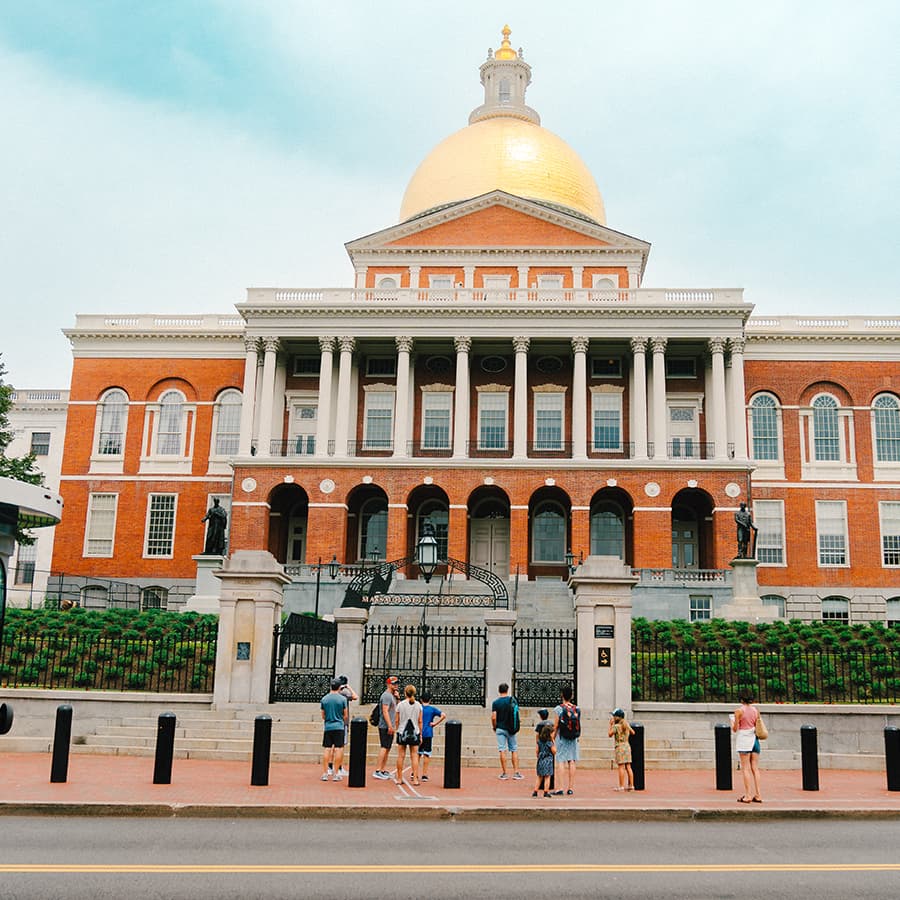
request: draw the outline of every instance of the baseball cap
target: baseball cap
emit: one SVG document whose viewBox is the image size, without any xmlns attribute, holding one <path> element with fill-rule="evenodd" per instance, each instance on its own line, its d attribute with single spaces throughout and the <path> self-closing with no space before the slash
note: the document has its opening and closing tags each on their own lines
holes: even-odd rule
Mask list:
<svg viewBox="0 0 900 900">
<path fill-rule="evenodd" d="M 394 676 L 390 676 L 386 678 L 386 683 L 394 685 L 399 683 L 399 681 L 398 677 Z"/>
<path fill-rule="evenodd" d="M 331 681 L 331 690 L 335 690 L 339 689 L 342 685 L 340 678 L 333 678 Z"/>
<path fill-rule="evenodd" d="M 625 711 L 621 708 L 617 708 L 612 711 L 611 716 L 616 717 L 625 718 Z"/>
</svg>

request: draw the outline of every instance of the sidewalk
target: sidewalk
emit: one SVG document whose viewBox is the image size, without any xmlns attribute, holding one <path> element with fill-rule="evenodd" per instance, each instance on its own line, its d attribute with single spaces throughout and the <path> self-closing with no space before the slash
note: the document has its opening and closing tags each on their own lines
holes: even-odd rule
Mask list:
<svg viewBox="0 0 900 900">
<path fill-rule="evenodd" d="M 514 817 L 544 815 L 603 819 L 781 817 L 900 817 L 900 793 L 887 791 L 885 773 L 821 769 L 819 792 L 803 792 L 800 771 L 762 771 L 764 804 L 738 804 L 742 782 L 740 771 L 733 771 L 733 791 L 716 791 L 714 771 L 646 771 L 646 791 L 618 793 L 614 771 L 579 770 L 574 796 L 532 799 L 533 771 L 523 769 L 524 780 L 499 781 L 497 768 L 462 768 L 460 789 L 444 790 L 441 766 L 432 766 L 432 780 L 417 788 L 374 779 L 368 770 L 366 788 L 350 788 L 347 782 L 321 782 L 319 765 L 272 763 L 268 787 L 250 787 L 250 763 L 175 759 L 171 785 L 152 785 L 153 758 L 71 754 L 66 784 L 49 784 L 51 756 L 43 753 L 0 753 L 0 815 L 31 814 L 70 815 L 219 816 L 433 818 L 453 816 L 476 817 Z"/>
</svg>

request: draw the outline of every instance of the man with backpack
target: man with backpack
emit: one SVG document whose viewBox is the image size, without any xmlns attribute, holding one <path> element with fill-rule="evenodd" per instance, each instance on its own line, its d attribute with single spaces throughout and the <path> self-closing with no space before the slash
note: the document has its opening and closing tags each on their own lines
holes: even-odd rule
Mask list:
<svg viewBox="0 0 900 900">
<path fill-rule="evenodd" d="M 561 704 L 555 708 L 556 720 L 553 732 L 557 742 L 556 773 L 560 775 L 564 772 L 566 776 L 566 795 L 574 795 L 576 762 L 579 758 L 579 739 L 581 735 L 581 709 L 572 702 L 573 688 L 567 685 L 561 690 Z"/>
<path fill-rule="evenodd" d="M 498 688 L 499 697 L 493 701 L 491 711 L 491 721 L 492 727 L 496 734 L 501 767 L 500 780 L 506 780 L 510 777 L 507 770 L 506 753 L 510 752 L 513 771 L 512 779 L 520 780 L 524 777 L 519 770 L 517 746 L 517 736 L 520 726 L 519 708 L 516 698 L 509 694 L 509 684 L 501 683 Z"/>
</svg>

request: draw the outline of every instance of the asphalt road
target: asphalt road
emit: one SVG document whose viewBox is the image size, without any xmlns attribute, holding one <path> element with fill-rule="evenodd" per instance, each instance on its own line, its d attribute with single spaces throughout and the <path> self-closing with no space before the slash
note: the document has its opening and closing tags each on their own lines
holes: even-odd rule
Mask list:
<svg viewBox="0 0 900 900">
<path fill-rule="evenodd" d="M 65 817 L 4 817 L 0 819 L 0 896 L 3 900 L 189 898 L 221 900 L 263 898 L 416 898 L 482 898 L 627 897 L 704 898 L 892 898 L 900 894 L 900 821 L 800 820 L 742 822 L 690 821 L 605 823 L 538 819 L 526 822 L 208 819 L 132 819 Z"/>
</svg>

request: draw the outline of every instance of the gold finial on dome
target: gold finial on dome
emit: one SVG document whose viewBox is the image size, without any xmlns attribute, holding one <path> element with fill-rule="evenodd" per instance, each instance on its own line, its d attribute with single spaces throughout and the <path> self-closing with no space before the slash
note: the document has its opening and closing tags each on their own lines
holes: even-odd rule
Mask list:
<svg viewBox="0 0 900 900">
<path fill-rule="evenodd" d="M 510 60 L 518 58 L 516 52 L 511 46 L 509 38 L 511 34 L 511 30 L 507 24 L 503 27 L 502 32 L 503 38 L 500 46 L 494 54 L 494 58 L 500 60 Z"/>
</svg>

